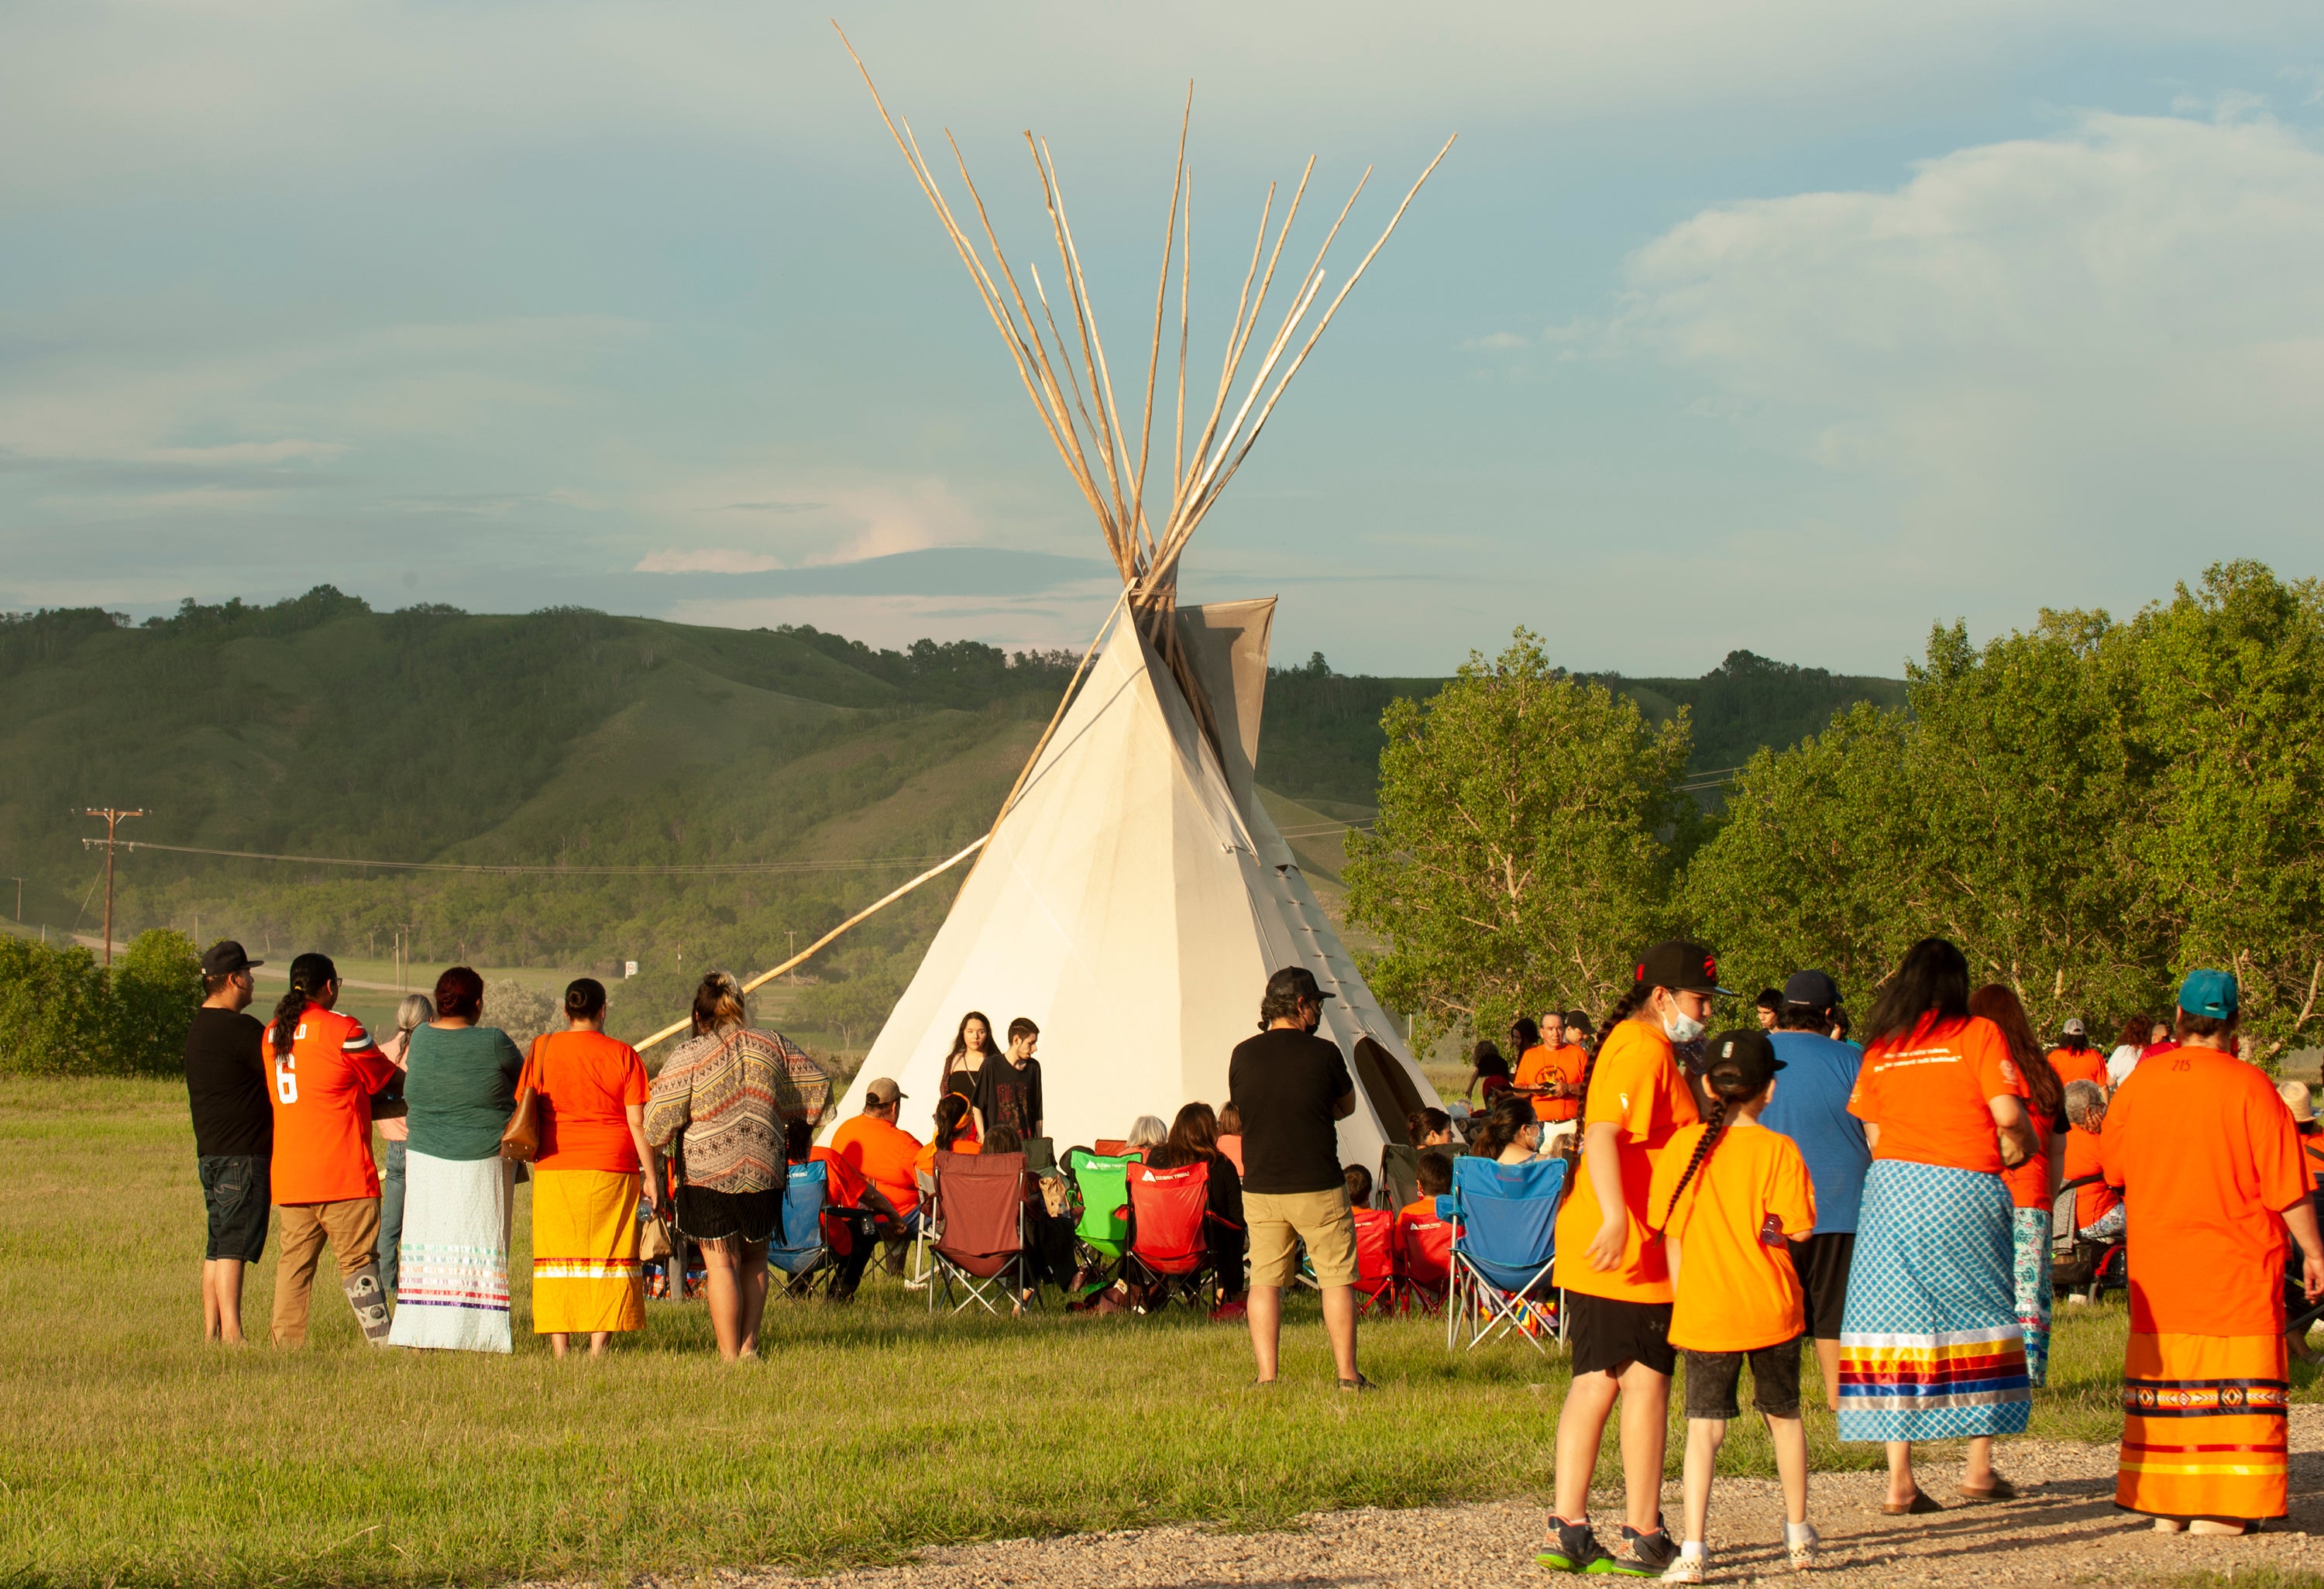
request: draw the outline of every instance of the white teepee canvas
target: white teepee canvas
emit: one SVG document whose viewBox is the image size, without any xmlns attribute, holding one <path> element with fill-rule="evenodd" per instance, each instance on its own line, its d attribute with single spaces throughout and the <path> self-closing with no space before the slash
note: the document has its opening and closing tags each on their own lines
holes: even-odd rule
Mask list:
<svg viewBox="0 0 2324 1589">
<path fill-rule="evenodd" d="M 1047 1132 L 1058 1149 L 1123 1136 L 1140 1113 L 1168 1119 L 1187 1101 L 1225 1102 L 1231 1050 L 1257 1030 L 1257 1004 L 1268 975 L 1283 965 L 1305 965 L 1328 993 L 1324 1031 L 1349 1057 L 1360 1104 L 1339 1129 L 1342 1161 L 1379 1169 L 1387 1146 L 1407 1142 L 1404 1114 L 1437 1098 L 1359 975 L 1252 784 L 1272 600 L 1177 610 L 1177 631 L 1220 730 L 1216 747 L 1197 724 L 1176 678 L 1132 623 L 1118 624 L 960 894 L 835 1117 L 858 1113 L 868 1079 L 893 1076 L 908 1095 L 902 1123 L 923 1136 L 940 1089 L 941 1067 L 962 1014 L 982 1010 L 1000 1034 L 1020 1014 L 1040 1026 Z"/>
</svg>

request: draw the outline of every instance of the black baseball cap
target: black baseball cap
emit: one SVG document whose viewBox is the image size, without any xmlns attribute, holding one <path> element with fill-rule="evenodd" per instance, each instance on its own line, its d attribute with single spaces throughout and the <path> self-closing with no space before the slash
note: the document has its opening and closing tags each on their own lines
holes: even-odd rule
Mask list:
<svg viewBox="0 0 2324 1589">
<path fill-rule="evenodd" d="M 1633 980 L 1645 986 L 1659 986 L 1676 992 L 1695 992 L 1733 996 L 1732 991 L 1719 985 L 1716 956 L 1708 947 L 1690 940 L 1665 940 L 1648 948 L 1636 965 Z"/>
<path fill-rule="evenodd" d="M 1729 1030 L 1709 1040 L 1704 1049 L 1702 1074 L 1706 1082 L 1716 1084 L 1721 1076 L 1733 1076 L 1746 1090 L 1746 1097 L 1766 1085 L 1786 1064 L 1776 1056 L 1773 1043 L 1766 1032 L 1755 1028 Z"/>
<path fill-rule="evenodd" d="M 1828 974 L 1816 970 L 1803 970 L 1792 973 L 1784 985 L 1783 997 L 1784 1004 L 1812 1010 L 1827 1010 L 1836 1007 L 1840 1002 L 1840 991 L 1835 981 Z"/>
<path fill-rule="evenodd" d="M 1318 1003 L 1334 998 L 1335 994 L 1321 989 L 1312 971 L 1304 966 L 1294 965 L 1280 968 L 1271 975 L 1266 990 L 1266 997 L 1270 1002 L 1297 999 Z"/>
<path fill-rule="evenodd" d="M 262 965 L 266 962 L 249 958 L 242 944 L 234 940 L 220 940 L 203 953 L 200 967 L 204 975 L 214 978 L 226 976 L 243 970 Z"/>
</svg>

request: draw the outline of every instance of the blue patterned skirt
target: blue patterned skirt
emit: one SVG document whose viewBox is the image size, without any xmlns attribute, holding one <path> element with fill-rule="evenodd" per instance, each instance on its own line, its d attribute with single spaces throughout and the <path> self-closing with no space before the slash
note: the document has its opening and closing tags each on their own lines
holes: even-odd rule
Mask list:
<svg viewBox="0 0 2324 1589">
<path fill-rule="evenodd" d="M 2014 1208 L 1999 1176 L 1896 1160 L 1878 1160 L 1866 1179 L 1841 1337 L 1840 1437 L 1847 1441 L 1906 1441 L 2023 1433 L 2030 1417 L 2031 1391 L 2023 1333 L 2017 1319 Z"/>
<path fill-rule="evenodd" d="M 2013 1213 L 2016 1315 L 2024 1340 L 2029 1382 L 2034 1389 L 2045 1386 L 2053 1302 L 2052 1242 L 2052 1212 L 2048 1209 L 2014 1208 Z"/>
</svg>

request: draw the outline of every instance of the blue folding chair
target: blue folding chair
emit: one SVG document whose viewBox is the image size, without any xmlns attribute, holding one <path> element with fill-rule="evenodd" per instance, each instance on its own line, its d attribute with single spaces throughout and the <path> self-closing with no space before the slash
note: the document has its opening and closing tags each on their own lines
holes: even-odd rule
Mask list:
<svg viewBox="0 0 2324 1589">
<path fill-rule="evenodd" d="M 1507 1166 L 1477 1156 L 1455 1159 L 1452 1193 L 1439 1200 L 1440 1210 L 1457 1224 L 1452 1252 L 1450 1298 L 1446 1308 L 1448 1348 L 1471 1349 L 1501 1334 L 1517 1334 L 1545 1354 L 1545 1336 L 1563 1332 L 1563 1310 L 1550 1280 L 1555 1255 L 1554 1227 L 1567 1178 L 1567 1160 L 1554 1158 Z"/>
<path fill-rule="evenodd" d="M 785 1297 L 811 1295 L 819 1283 L 826 1283 L 835 1261 L 825 1234 L 822 1217 L 827 1196 L 828 1177 L 826 1165 L 819 1161 L 790 1165 L 781 1210 L 781 1227 L 769 1242 L 769 1263 L 788 1277 L 781 1292 Z"/>
</svg>

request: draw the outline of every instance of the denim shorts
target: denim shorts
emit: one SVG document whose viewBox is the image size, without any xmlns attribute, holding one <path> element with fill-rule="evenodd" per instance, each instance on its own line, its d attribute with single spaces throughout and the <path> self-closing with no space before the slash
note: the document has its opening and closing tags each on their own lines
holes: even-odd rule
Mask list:
<svg viewBox="0 0 2324 1589">
<path fill-rule="evenodd" d="M 202 1156 L 198 1160 L 198 1176 L 204 1196 L 208 1224 L 205 1261 L 234 1260 L 254 1264 L 263 1255 L 271 1213 L 271 1167 L 268 1158 L 251 1155 Z"/>
</svg>

